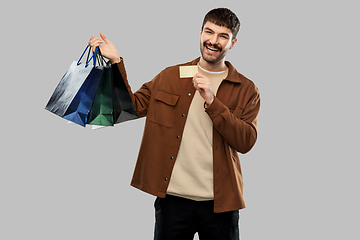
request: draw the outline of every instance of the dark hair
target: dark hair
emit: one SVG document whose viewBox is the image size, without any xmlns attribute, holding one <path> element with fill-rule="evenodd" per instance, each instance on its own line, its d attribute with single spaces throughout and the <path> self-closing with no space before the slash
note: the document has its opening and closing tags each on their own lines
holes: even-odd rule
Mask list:
<svg viewBox="0 0 360 240">
<path fill-rule="evenodd" d="M 231 29 L 233 35 L 233 39 L 235 39 L 239 31 L 240 27 L 240 22 L 235 13 L 234 13 L 230 10 L 226 8 L 219 8 L 209 11 L 205 16 L 203 22 L 202 28 L 203 30 L 205 23 L 209 22 L 213 23 L 219 26 L 223 26 L 228 28 Z"/>
</svg>

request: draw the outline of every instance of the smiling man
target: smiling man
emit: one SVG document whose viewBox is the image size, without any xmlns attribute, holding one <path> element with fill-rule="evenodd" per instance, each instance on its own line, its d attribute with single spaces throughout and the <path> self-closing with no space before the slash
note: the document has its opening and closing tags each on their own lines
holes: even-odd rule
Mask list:
<svg viewBox="0 0 360 240">
<path fill-rule="evenodd" d="M 257 140 L 257 117 L 260 106 L 260 95 L 258 89 L 253 82 L 238 72 L 225 58 L 226 54 L 235 46 L 240 25 L 239 20 L 233 12 L 226 8 L 212 9 L 205 17 L 200 32 L 200 57 L 190 62 L 166 68 L 150 81 L 146 83 L 136 92 L 132 92 L 127 79 L 124 62 L 113 43 L 101 32 L 101 38 L 93 36 L 88 43 L 94 48 L 99 46 L 103 55 L 109 59 L 112 65 L 122 76 L 126 84 L 139 117 L 147 117 L 138 157 L 131 185 L 157 197 L 155 201 L 155 240 L 191 240 L 196 232 L 202 240 L 216 239 L 220 240 L 239 239 L 239 209 L 244 208 L 242 173 L 238 153 L 246 153 L 251 150 Z M 194 74 L 188 75 L 195 70 Z"/>
<path fill-rule="evenodd" d="M 238 29 L 234 29 L 234 33 L 229 29 L 223 26 L 220 26 L 213 22 L 206 21 L 201 29 L 200 48 L 202 57 L 200 60 L 200 64 L 204 65 L 209 63 L 209 67 L 217 67 L 221 69 L 211 69 L 215 71 L 218 70 L 222 70 L 226 68 L 225 64 L 225 57 L 229 50 L 234 47 L 234 46 L 237 41 L 235 37 L 237 33 Z"/>
</svg>

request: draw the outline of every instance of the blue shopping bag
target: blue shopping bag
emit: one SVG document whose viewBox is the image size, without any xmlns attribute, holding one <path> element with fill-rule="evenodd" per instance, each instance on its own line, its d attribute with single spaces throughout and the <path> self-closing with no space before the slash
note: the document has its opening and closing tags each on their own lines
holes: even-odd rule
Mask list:
<svg viewBox="0 0 360 240">
<path fill-rule="evenodd" d="M 85 127 L 88 120 L 89 113 L 93 105 L 94 100 L 101 77 L 103 73 L 103 66 L 96 66 L 96 61 L 93 63 L 95 64 L 90 73 L 75 96 L 65 114 L 63 118 Z M 102 58 L 97 48 L 94 54 Z M 99 65 L 103 65 L 103 61 L 99 60 Z M 94 59 L 98 59 L 95 56 Z"/>
<path fill-rule="evenodd" d="M 87 47 L 77 62 L 75 61 L 71 64 L 69 68 L 58 84 L 48 102 L 45 109 L 61 117 L 63 117 L 70 112 L 69 108 L 75 97 L 79 91 L 86 81 L 88 77 L 94 68 L 95 64 L 96 56 L 97 49 L 89 60 L 87 59 L 86 63 L 81 63 L 81 59 L 82 59 L 87 49 L 89 48 L 88 56 L 89 58 L 90 49 L 88 45 Z M 94 65 L 89 65 L 90 60 L 94 58 Z"/>
</svg>

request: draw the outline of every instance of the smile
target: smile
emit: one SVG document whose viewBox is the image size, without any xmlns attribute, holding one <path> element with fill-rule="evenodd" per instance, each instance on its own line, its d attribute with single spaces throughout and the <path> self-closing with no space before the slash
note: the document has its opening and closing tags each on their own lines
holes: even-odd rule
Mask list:
<svg viewBox="0 0 360 240">
<path fill-rule="evenodd" d="M 212 52 L 216 52 L 221 51 L 219 49 L 207 46 L 206 45 L 207 50 L 211 51 Z"/>
</svg>

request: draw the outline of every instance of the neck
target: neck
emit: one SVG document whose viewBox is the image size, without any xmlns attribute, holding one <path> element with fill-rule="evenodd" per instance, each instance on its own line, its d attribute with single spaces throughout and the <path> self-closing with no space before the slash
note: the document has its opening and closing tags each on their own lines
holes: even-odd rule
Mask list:
<svg viewBox="0 0 360 240">
<path fill-rule="evenodd" d="M 215 72 L 225 71 L 227 68 L 226 64 L 225 63 L 225 58 L 220 61 L 216 63 L 210 63 L 204 60 L 203 57 L 201 57 L 199 63 L 200 66 L 204 69 L 208 71 Z"/>
</svg>

